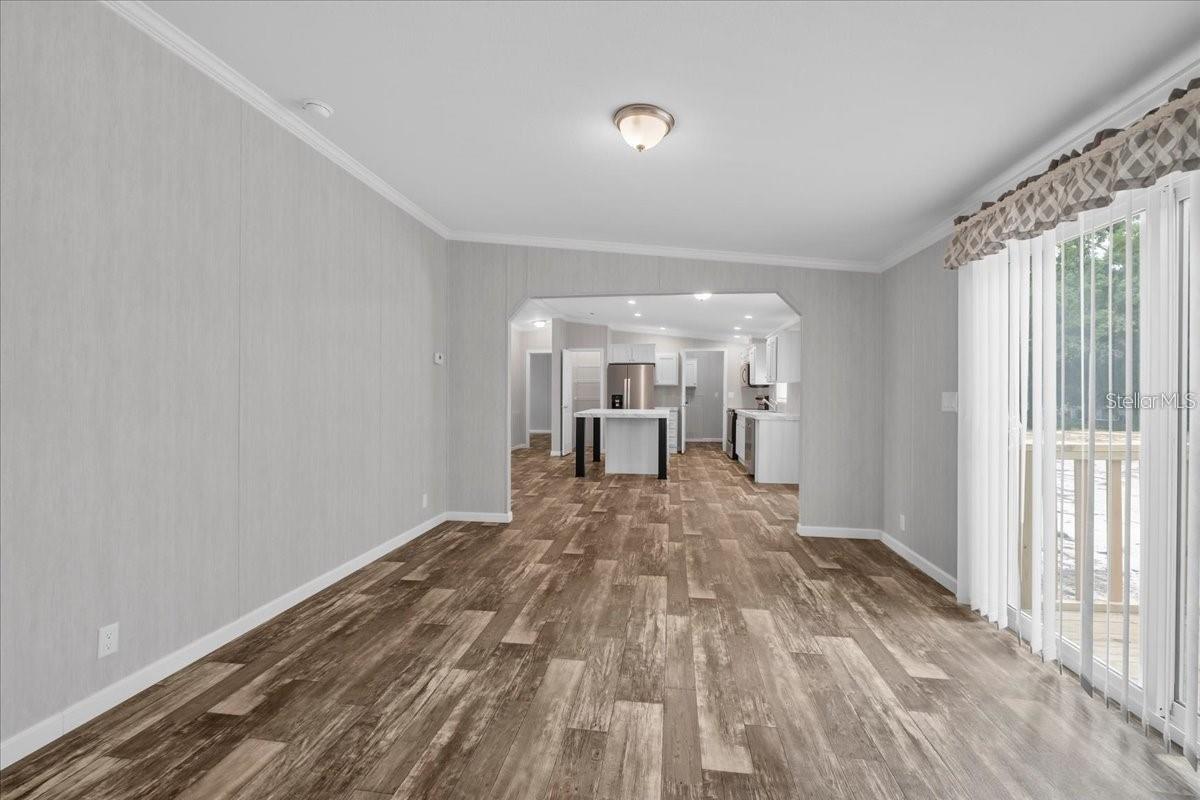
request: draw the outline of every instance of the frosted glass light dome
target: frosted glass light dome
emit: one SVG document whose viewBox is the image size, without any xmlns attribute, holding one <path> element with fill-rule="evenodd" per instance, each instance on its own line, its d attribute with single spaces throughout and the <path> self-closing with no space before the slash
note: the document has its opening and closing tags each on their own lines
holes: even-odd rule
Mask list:
<svg viewBox="0 0 1200 800">
<path fill-rule="evenodd" d="M 674 123 L 673 116 L 659 107 L 648 104 L 631 104 L 619 109 L 614 116 L 614 122 L 626 143 L 639 152 L 647 150 L 658 144 L 672 130 Z"/>
</svg>

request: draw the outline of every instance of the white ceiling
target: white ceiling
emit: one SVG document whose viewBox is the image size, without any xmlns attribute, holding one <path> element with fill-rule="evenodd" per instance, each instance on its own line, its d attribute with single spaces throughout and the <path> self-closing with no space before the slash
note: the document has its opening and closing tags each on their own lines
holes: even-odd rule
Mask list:
<svg viewBox="0 0 1200 800">
<path fill-rule="evenodd" d="M 719 341 L 734 341 L 763 336 L 798 320 L 796 312 L 775 293 L 714 294 L 704 302 L 691 295 L 636 295 L 535 299 L 526 302 L 513 319 L 513 324 L 524 330 L 533 330 L 533 321 L 560 318 L 572 321 L 606 325 L 619 330 Z"/>
<path fill-rule="evenodd" d="M 535 236 L 614 249 L 672 247 L 777 257 L 778 264 L 830 258 L 845 267 L 875 268 L 967 207 L 981 188 L 1061 144 L 1064 134 L 1103 108 L 1200 57 L 1200 2 L 747 3 L 556 3 L 238 2 L 153 2 L 148 5 L 286 106 L 314 96 L 335 107 L 333 119 L 306 121 L 461 238 L 526 241 Z M 639 155 L 623 144 L 609 118 L 617 107 L 636 100 L 658 103 L 677 116 L 677 128 L 659 147 Z"/>
</svg>

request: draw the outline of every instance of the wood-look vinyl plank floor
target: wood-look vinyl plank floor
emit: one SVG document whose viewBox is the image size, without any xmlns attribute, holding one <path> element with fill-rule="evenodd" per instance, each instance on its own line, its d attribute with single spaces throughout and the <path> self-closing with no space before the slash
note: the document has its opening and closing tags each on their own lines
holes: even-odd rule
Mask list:
<svg viewBox="0 0 1200 800">
<path fill-rule="evenodd" d="M 591 461 L 587 479 L 573 478 L 573 458 L 551 458 L 546 437 L 534 436 L 533 447 L 513 453 L 513 523 L 447 523 L 348 577 L 0 773 L 0 797 L 7 798 L 421 798 L 899 798 L 1200 798 L 1200 782 L 1182 760 L 1079 689 L 1077 682 L 1039 663 L 1008 636 L 955 605 L 953 597 L 878 542 L 797 538 L 795 486 L 756 485 L 714 445 L 694 445 L 671 460 L 671 477 L 607 476 Z"/>
</svg>

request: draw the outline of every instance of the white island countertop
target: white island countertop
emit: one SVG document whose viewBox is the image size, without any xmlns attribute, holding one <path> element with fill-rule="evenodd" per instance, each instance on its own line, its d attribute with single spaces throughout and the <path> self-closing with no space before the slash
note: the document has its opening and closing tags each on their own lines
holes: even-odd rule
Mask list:
<svg viewBox="0 0 1200 800">
<path fill-rule="evenodd" d="M 797 422 L 801 420 L 799 414 L 790 414 L 763 410 L 751 409 L 735 409 L 738 416 L 742 416 L 759 421 L 768 421 Z"/>
<path fill-rule="evenodd" d="M 574 413 L 575 418 L 584 417 L 643 419 L 664 418 L 669 417 L 670 410 L 666 408 L 658 409 L 602 409 L 597 408 Z"/>
</svg>

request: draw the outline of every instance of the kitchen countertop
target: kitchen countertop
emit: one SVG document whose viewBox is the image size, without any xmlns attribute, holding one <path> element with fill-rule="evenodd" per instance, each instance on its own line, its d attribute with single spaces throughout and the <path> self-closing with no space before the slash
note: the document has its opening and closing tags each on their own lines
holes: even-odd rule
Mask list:
<svg viewBox="0 0 1200 800">
<path fill-rule="evenodd" d="M 669 409 L 600 409 L 596 408 L 574 413 L 575 418 L 582 417 L 617 418 L 644 419 L 665 418 L 669 417 Z"/>
<path fill-rule="evenodd" d="M 760 421 L 799 422 L 800 418 L 799 414 L 793 414 L 753 409 L 735 409 L 736 413 L 741 416 Z"/>
</svg>

